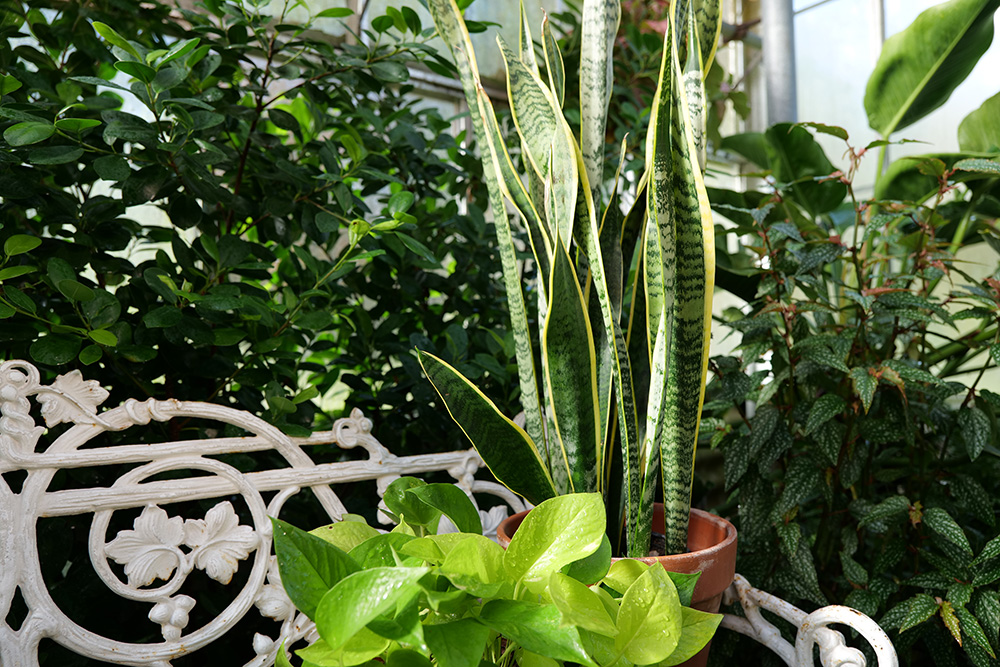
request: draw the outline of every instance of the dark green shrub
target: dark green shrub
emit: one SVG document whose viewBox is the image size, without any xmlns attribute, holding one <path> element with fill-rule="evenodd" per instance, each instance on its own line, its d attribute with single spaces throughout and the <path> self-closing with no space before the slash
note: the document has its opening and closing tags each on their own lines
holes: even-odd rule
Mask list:
<svg viewBox="0 0 1000 667">
<path fill-rule="evenodd" d="M 494 266 L 479 184 L 465 176 L 466 155 L 437 111 L 418 101 L 408 69 L 425 63 L 443 70 L 415 13 L 395 11 L 374 21 L 375 31 L 339 41 L 259 12 L 260 3 L 211 1 L 193 10 L 154 1 L 137 13 L 131 4 L 104 0 L 92 3 L 3 2 L 0 182 L 0 243 L 6 243 L 0 290 L 0 357 L 31 359 L 49 376 L 77 367 L 112 390 L 111 405 L 128 396 L 217 401 L 262 414 L 292 435 L 331 423 L 321 400 L 339 385 L 351 391 L 348 405 L 365 409 L 386 441 L 447 449 L 459 446 L 429 404 L 430 392 L 410 354 L 414 346 L 426 347 L 457 361 L 468 373 L 507 382 L 502 299 L 484 267 Z M 151 221 L 153 207 L 163 212 L 164 221 Z"/>
</svg>

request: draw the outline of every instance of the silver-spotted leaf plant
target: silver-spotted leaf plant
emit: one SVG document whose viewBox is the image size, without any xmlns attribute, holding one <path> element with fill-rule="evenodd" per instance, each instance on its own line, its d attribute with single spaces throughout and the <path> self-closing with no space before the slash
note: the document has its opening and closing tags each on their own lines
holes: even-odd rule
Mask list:
<svg viewBox="0 0 1000 667">
<path fill-rule="evenodd" d="M 542 49 L 537 53 L 523 11 L 516 48 L 498 40 L 507 71 L 505 83 L 517 136 L 503 137 L 491 101 L 480 84 L 475 54 L 455 0 L 429 0 L 429 7 L 440 35 L 453 54 L 462 81 L 490 195 L 518 365 L 524 428 L 502 414 L 484 394 L 451 366 L 425 352 L 419 358 L 447 408 L 499 480 L 535 503 L 564 493 L 598 492 L 606 502 L 610 541 L 629 556 L 645 556 L 649 551 L 653 500 L 658 479 L 662 479 L 668 551 L 685 552 L 695 446 L 704 391 L 714 271 L 713 228 L 700 163 L 704 148 L 704 77 L 713 57 L 721 23 L 718 0 L 677 1 L 670 15 L 646 146 L 646 170 L 633 197 L 626 196 L 621 167 L 610 181 L 604 175 L 606 115 L 612 88 L 612 53 L 621 13 L 619 0 L 586 0 L 583 4 L 580 69 L 580 135 L 575 135 L 565 117 L 563 63 L 546 21 L 542 27 Z M 527 235 L 536 277 L 524 284 L 506 204 L 510 203 Z M 507 146 L 517 146 L 521 159 L 514 160 Z M 537 322 L 537 338 L 533 340 L 531 321 Z"/>
</svg>

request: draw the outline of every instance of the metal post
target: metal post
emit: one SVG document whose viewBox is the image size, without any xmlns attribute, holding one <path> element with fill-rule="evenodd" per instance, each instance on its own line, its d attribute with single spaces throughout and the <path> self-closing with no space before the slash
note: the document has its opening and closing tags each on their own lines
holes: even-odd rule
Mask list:
<svg viewBox="0 0 1000 667">
<path fill-rule="evenodd" d="M 769 125 L 780 122 L 797 122 L 797 113 L 794 35 L 794 16 L 792 0 L 761 0 L 761 13 L 763 33 L 764 66 L 767 86 L 767 117 Z"/>
</svg>

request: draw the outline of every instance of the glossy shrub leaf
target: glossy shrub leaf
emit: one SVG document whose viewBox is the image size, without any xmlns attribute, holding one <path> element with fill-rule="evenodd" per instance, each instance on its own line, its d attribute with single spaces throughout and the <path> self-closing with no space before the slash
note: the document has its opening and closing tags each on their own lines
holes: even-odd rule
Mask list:
<svg viewBox="0 0 1000 667">
<path fill-rule="evenodd" d="M 95 21 L 92 24 L 95 30 L 105 41 L 127 53 L 137 60 L 142 60 L 138 51 L 125 39 L 109 26 L 101 22 Z"/>
<path fill-rule="evenodd" d="M 11 266 L 0 269 L 0 282 L 8 280 L 32 273 L 37 271 L 37 267 L 24 265 L 20 265 L 18 266 Z"/>
<path fill-rule="evenodd" d="M 67 298 L 75 302 L 86 302 L 95 299 L 95 294 L 92 289 L 73 279 L 65 279 L 57 282 L 56 287 Z"/>
<path fill-rule="evenodd" d="M 33 360 L 41 364 L 54 365 L 66 364 L 75 358 L 81 347 L 81 341 L 78 337 L 59 334 L 50 334 L 40 338 L 31 344 L 29 352 Z M 8 288 L 8 297 L 10 296 Z"/>
<path fill-rule="evenodd" d="M 428 353 L 418 351 L 418 357 L 425 372 L 450 414 L 476 448 L 486 464 L 497 479 L 535 504 L 555 495 L 554 485 L 535 445 L 524 431 L 501 413 L 494 404 L 452 366 Z"/>
<path fill-rule="evenodd" d="M 376 567 L 351 574 L 339 581 L 323 597 L 316 610 L 316 625 L 321 637 L 326 641 L 331 650 L 337 650 L 349 641 L 370 622 L 383 613 L 395 607 L 401 601 L 417 595 L 420 589 L 416 582 L 430 571 L 427 567 Z"/>
<path fill-rule="evenodd" d="M 97 329 L 88 332 L 88 336 L 95 342 L 101 345 L 112 347 L 116 346 L 118 343 L 118 339 L 113 332 L 102 329 Z"/>
<path fill-rule="evenodd" d="M 967 537 L 962 529 L 946 510 L 935 507 L 925 509 L 922 517 L 923 523 L 950 542 L 958 546 L 971 556 L 973 552 Z"/>
<path fill-rule="evenodd" d="M 618 633 L 618 628 L 600 598 L 587 586 L 559 572 L 555 572 L 550 576 L 548 590 L 554 604 L 562 615 L 565 624 L 579 627 L 611 638 Z"/>
<path fill-rule="evenodd" d="M 677 648 L 682 628 L 682 611 L 676 589 L 666 572 L 658 563 L 650 566 L 636 579 L 623 596 L 617 620 L 618 632 L 615 642 L 617 650 L 630 662 L 640 665 L 658 663 L 668 657 Z"/>
<path fill-rule="evenodd" d="M 510 577 L 516 581 L 546 581 L 551 574 L 568 564 L 597 550 L 605 533 L 605 517 L 603 501 L 599 493 L 565 495 L 550 499 L 530 511 L 515 534 L 504 555 L 504 567 Z"/>
<path fill-rule="evenodd" d="M 909 27 L 886 40 L 875 68 L 868 80 L 864 101 L 870 127 L 886 137 L 922 118 L 946 102 L 953 91 L 968 75 L 992 42 L 993 34 L 993 15 L 1000 4 L 1000 0 L 952 0 L 932 7 L 921 13 Z"/>
<path fill-rule="evenodd" d="M 62 118 L 55 122 L 56 129 L 66 132 L 75 133 L 79 133 L 87 129 L 99 126 L 101 121 L 94 119 L 68 118 Z"/>
<path fill-rule="evenodd" d="M 51 123 L 40 121 L 27 121 L 18 123 L 9 127 L 5 130 L 3 135 L 5 140 L 10 146 L 15 147 L 23 146 L 38 143 L 47 139 L 55 133 L 55 126 Z"/>
<path fill-rule="evenodd" d="M 958 130 L 958 137 L 959 145 L 962 151 L 988 153 L 995 153 L 1000 152 L 1000 92 L 988 99 L 977 109 L 965 117 L 960 124 Z"/>
<path fill-rule="evenodd" d="M 41 239 L 37 237 L 21 234 L 15 234 L 8 238 L 4 243 L 4 252 L 8 257 L 27 253 L 41 245 Z"/>
<path fill-rule="evenodd" d="M 8 75 L 0 75 L 0 96 L 11 93 L 21 88 L 22 86 L 21 82 L 17 80 L 14 76 Z"/>
<path fill-rule="evenodd" d="M 669 667 L 680 664 L 692 657 L 704 648 L 714 635 L 722 619 L 722 615 L 709 613 L 682 606 L 681 610 L 682 622 L 682 631 L 676 649 L 660 665 L 664 667 Z"/>
<path fill-rule="evenodd" d="M 317 608 L 324 595 L 337 583 L 346 576 L 359 570 L 359 566 L 346 553 L 320 538 L 312 535 L 280 520 L 272 518 L 272 523 L 276 556 L 285 589 L 293 603 L 310 618 L 315 620 Z"/>
<path fill-rule="evenodd" d="M 479 616 L 481 622 L 530 651 L 559 660 L 570 661 L 591 666 L 595 664 L 583 647 L 578 628 L 563 625 L 560 611 L 553 605 L 545 605 L 532 602 L 509 600 L 493 600 L 484 605 Z"/>
<path fill-rule="evenodd" d="M 33 164 L 38 165 L 50 165 L 65 164 L 77 161 L 84 153 L 83 149 L 78 147 L 62 145 L 63 146 L 47 146 L 29 151 L 28 156 L 28 161 Z"/>
<path fill-rule="evenodd" d="M 472 619 L 462 619 L 460 620 L 437 624 L 426 624 L 423 629 L 424 639 L 440 667 L 479 667 L 490 632 L 488 627 Z"/>
</svg>

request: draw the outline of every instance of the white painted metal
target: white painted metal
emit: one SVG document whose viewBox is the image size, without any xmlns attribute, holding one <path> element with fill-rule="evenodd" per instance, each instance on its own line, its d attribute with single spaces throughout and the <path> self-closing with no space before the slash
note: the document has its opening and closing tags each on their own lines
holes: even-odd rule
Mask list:
<svg viewBox="0 0 1000 667">
<path fill-rule="evenodd" d="M 279 646 L 316 639 L 315 626 L 293 606 L 282 586 L 272 549 L 269 516 L 279 516 L 286 500 L 308 487 L 333 521 L 347 512 L 331 484 L 372 480 L 379 497 L 398 476 L 446 471 L 466 493 L 493 496 L 504 502 L 481 513 L 485 533 L 492 536 L 507 512 L 525 509 L 524 502 L 500 484 L 474 479 L 483 462 L 473 450 L 401 457 L 392 454 L 371 433 L 372 423 L 357 410 L 335 424 L 332 431 L 294 439 L 253 415 L 219 405 L 171 400 L 126 401 L 122 406 L 98 412 L 109 393 L 74 370 L 43 386 L 35 366 L 17 359 L 0 364 L 0 473 L 27 473 L 18 493 L 0 476 L 0 666 L 37 667 L 39 642 L 46 637 L 90 659 L 116 664 L 162 667 L 215 641 L 235 641 L 227 633 L 252 610 L 276 622 L 272 634 L 256 634 L 251 641 L 254 656 L 246 667 L 273 665 Z M 103 637 L 67 616 L 53 600 L 43 577 L 36 539 L 39 518 L 92 514 L 88 546 L 90 560 L 98 577 L 119 597 L 148 606 L 148 619 L 159 627 L 163 642 L 138 644 Z M 812 642 L 820 644 L 826 665 L 864 665 L 826 624 L 847 623 L 893 652 L 887 638 L 871 620 L 845 608 L 826 608 L 809 615 L 750 586 L 738 575 L 730 596 L 743 602 L 748 619 L 727 616 L 723 624 L 766 643 L 789 664 L 811 665 Z M 140 428 L 133 445 L 86 446 L 100 434 L 177 418 L 200 418 L 241 428 L 248 436 L 144 444 Z M 197 570 L 224 585 L 243 567 L 248 574 L 226 608 L 199 628 L 189 628 L 189 617 L 199 600 L 184 593 L 187 577 Z M 108 487 L 49 490 L 59 470 L 123 464 L 132 466 Z M 289 467 L 244 473 L 214 457 L 225 454 L 270 451 L 281 453 Z M 325 444 L 363 451 L 361 460 L 316 465 L 304 448 Z M 758 606 L 774 610 L 801 628 L 795 649 L 759 616 Z M 177 502 L 220 498 L 202 517 L 183 517 L 175 512 Z M 28 616 L 15 631 L 6 620 L 18 590 L 28 606 Z M 130 528 L 108 534 L 115 511 L 141 510 Z M 249 511 L 250 525 L 243 525 L 232 501 L 239 498 Z M 48 444 L 39 444 L 47 431 L 60 424 L 70 425 Z M 147 481 L 159 474 L 185 472 L 179 479 Z M 891 661 L 880 659 L 881 667 L 896 667 L 894 652 Z M 37 425 L 32 412 L 39 412 L 45 426 Z"/>
<path fill-rule="evenodd" d="M 721 626 L 750 637 L 770 648 L 790 667 L 812 667 L 814 646 L 819 646 L 821 663 L 826 667 L 866 667 L 866 661 L 861 651 L 846 644 L 843 634 L 827 626 L 844 625 L 857 630 L 871 645 L 877 658 L 879 667 L 898 667 L 898 659 L 895 650 L 886 634 L 872 619 L 852 608 L 836 605 L 827 606 L 808 614 L 783 600 L 760 590 L 752 588 L 744 577 L 737 574 L 732 585 L 726 592 L 724 599 L 726 604 L 740 604 L 744 613 L 743 617 L 725 614 Z M 776 614 L 798 628 L 794 646 L 784 639 L 777 627 L 764 619 L 760 609 L 765 609 Z"/>
</svg>

